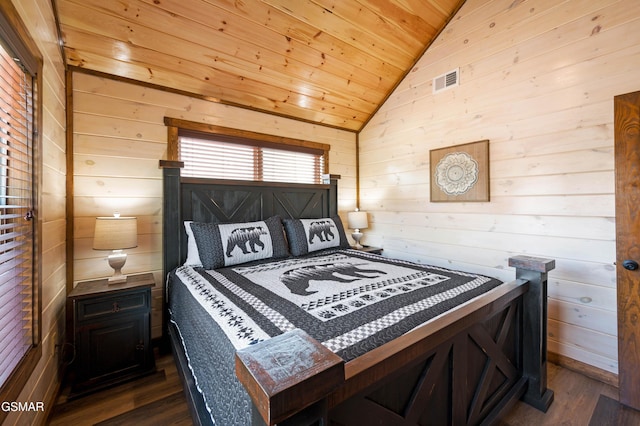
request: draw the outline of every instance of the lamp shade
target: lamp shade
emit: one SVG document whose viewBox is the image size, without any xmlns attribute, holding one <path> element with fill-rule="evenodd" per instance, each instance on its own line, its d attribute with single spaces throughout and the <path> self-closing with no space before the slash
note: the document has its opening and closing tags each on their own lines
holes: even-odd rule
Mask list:
<svg viewBox="0 0 640 426">
<path fill-rule="evenodd" d="M 352 211 L 354 212 L 349 212 L 347 217 L 348 223 L 348 227 L 352 229 L 364 229 L 368 227 L 367 213 L 364 211 Z"/>
<path fill-rule="evenodd" d="M 137 246 L 137 217 L 96 217 L 93 245 L 93 249 L 98 250 L 118 250 L 132 248 Z"/>
</svg>

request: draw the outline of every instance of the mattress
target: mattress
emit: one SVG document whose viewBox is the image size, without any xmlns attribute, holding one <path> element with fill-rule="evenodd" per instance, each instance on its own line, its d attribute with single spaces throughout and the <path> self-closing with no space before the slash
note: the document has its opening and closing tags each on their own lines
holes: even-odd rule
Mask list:
<svg viewBox="0 0 640 426">
<path fill-rule="evenodd" d="M 251 400 L 236 379 L 234 371 L 234 355 L 236 350 L 297 328 L 301 329 L 341 357 L 347 362 L 498 286 L 502 282 L 489 277 L 387 258 L 354 250 L 331 250 L 312 255 L 249 263 L 213 270 L 183 266 L 172 272 L 168 291 L 170 320 L 176 326 L 194 379 L 215 425 L 250 425 Z"/>
</svg>

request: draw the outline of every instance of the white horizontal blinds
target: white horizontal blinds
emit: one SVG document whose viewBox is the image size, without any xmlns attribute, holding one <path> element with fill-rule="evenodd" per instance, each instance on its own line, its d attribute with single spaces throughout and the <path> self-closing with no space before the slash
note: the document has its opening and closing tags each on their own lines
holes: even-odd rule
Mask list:
<svg viewBox="0 0 640 426">
<path fill-rule="evenodd" d="M 257 141 L 213 135 L 208 135 L 201 137 L 194 136 L 191 132 L 186 135 L 179 135 L 179 150 L 180 160 L 184 162 L 182 176 L 223 179 L 280 182 L 309 183 L 321 183 L 321 179 L 324 168 L 324 152 L 297 146 L 282 145 L 282 148 L 274 147 L 275 143 L 265 143 Z"/>
<path fill-rule="evenodd" d="M 303 183 L 321 183 L 321 177 L 323 169 L 323 156 L 306 153 L 263 148 L 263 180 L 268 181 Z"/>
<path fill-rule="evenodd" d="M 33 121 L 33 78 L 20 67 L 14 58 L 0 41 L 0 258 L 0 386 L 4 385 L 10 375 L 33 344 L 33 294 L 32 275 L 33 243 L 33 220 L 26 220 L 24 216 L 30 216 L 33 203 L 32 155 Z"/>
<path fill-rule="evenodd" d="M 241 180 L 254 180 L 254 173 L 255 153 L 254 147 L 232 144 L 188 137 L 180 137 L 180 160 L 184 162 L 184 167 L 182 171 L 183 176 Z"/>
</svg>

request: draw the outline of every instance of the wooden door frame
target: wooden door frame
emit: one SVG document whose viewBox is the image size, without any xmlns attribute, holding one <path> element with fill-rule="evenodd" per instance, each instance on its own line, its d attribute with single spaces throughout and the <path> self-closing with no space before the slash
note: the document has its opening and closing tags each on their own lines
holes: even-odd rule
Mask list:
<svg viewBox="0 0 640 426">
<path fill-rule="evenodd" d="M 616 259 L 618 332 L 619 388 L 619 399 L 621 403 L 636 409 L 640 409 L 640 336 L 640 269 L 628 270 L 623 267 L 623 262 L 628 259 L 640 262 L 640 218 L 634 219 L 637 214 L 637 207 L 640 202 L 640 92 L 635 92 L 614 97 L 614 129 L 616 204 Z"/>
</svg>

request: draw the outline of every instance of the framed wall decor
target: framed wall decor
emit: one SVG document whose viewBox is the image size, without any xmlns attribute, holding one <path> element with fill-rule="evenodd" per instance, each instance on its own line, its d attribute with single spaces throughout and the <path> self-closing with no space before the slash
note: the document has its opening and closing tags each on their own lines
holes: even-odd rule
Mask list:
<svg viewBox="0 0 640 426">
<path fill-rule="evenodd" d="M 489 139 L 440 149 L 430 150 L 430 202 L 488 202 L 490 198 L 489 191 Z"/>
</svg>

